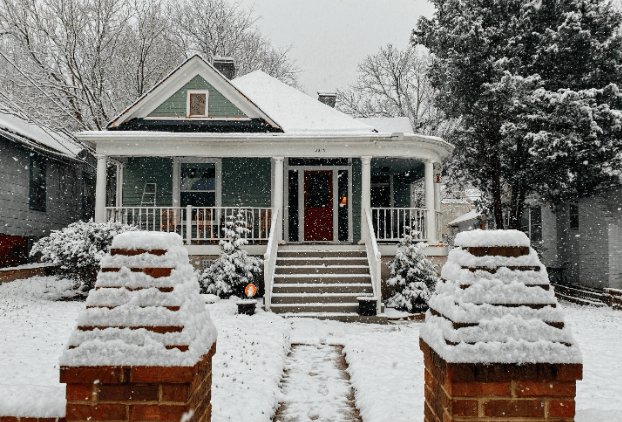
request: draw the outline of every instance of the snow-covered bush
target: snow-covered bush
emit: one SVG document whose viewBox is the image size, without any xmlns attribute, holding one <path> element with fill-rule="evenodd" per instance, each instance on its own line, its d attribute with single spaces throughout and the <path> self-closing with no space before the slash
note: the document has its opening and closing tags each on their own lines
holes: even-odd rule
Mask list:
<svg viewBox="0 0 622 422">
<path fill-rule="evenodd" d="M 128 231 L 139 230 L 135 227 L 117 222 L 95 223 L 91 221 L 87 222 L 79 221 L 59 230 L 52 231 L 50 235 L 35 242 L 30 253 L 31 257 L 41 253 L 40 259 L 45 262 L 50 262 L 58 265 L 62 275 L 75 281 L 75 287 L 86 293 L 94 287 L 102 258 L 109 250 L 113 237 L 118 234 Z"/>
<path fill-rule="evenodd" d="M 395 291 L 386 301 L 387 306 L 395 308 L 399 310 L 411 312 L 422 312 L 427 310 L 430 297 L 437 283 L 440 279 L 437 274 L 437 268 L 423 255 L 423 249 L 428 246 L 422 242 L 415 242 L 411 235 L 406 234 L 400 241 L 394 260 L 388 263 L 391 274 L 391 278 L 387 280 L 387 284 L 396 287 Z"/>
<path fill-rule="evenodd" d="M 249 243 L 245 236 L 251 231 L 246 227 L 247 223 L 243 213 L 239 212 L 238 214 L 229 216 L 225 225 L 225 238 L 219 242 L 221 252 L 220 257 L 201 273 L 199 280 L 203 293 L 215 294 L 223 298 L 227 298 L 233 295 L 238 296 L 243 296 L 246 285 L 255 281 L 261 271 L 262 259 L 251 256 L 241 247 Z"/>
</svg>

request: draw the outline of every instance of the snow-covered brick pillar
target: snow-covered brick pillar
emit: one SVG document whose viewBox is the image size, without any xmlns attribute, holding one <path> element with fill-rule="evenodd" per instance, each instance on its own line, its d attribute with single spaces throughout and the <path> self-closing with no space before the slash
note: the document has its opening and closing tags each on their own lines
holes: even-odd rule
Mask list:
<svg viewBox="0 0 622 422">
<path fill-rule="evenodd" d="M 564 323 L 564 317 L 549 283 L 545 267 L 541 264 L 526 235 L 514 230 L 461 232 L 455 239 L 456 248 L 451 251 L 441 274 L 443 281 L 437 285 L 436 295 L 431 298 L 425 324 L 421 329 L 420 346 L 424 354 L 425 370 L 425 422 L 470 421 L 574 421 L 576 381 L 582 378 L 582 356 L 569 328 Z"/>
<path fill-rule="evenodd" d="M 211 421 L 211 371 L 217 333 L 199 293 L 199 287 L 181 237 L 175 233 L 129 232 L 114 237 L 110 253 L 103 260 L 95 289 L 89 294 L 84 311 L 79 315 L 77 328 L 71 334 L 68 345 L 61 358 L 60 381 L 67 384 L 66 421 L 80 420 L 105 421 Z"/>
</svg>

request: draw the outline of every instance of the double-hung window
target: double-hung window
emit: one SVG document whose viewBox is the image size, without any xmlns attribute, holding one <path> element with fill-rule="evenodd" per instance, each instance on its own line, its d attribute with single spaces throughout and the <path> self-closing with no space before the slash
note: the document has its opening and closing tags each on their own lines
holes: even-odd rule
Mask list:
<svg viewBox="0 0 622 422">
<path fill-rule="evenodd" d="M 528 235 L 531 242 L 542 242 L 542 215 L 541 206 L 527 206 L 524 211 L 522 217 L 521 226 L 523 232 Z"/>
<path fill-rule="evenodd" d="M 216 163 L 205 162 L 187 163 L 182 162 L 180 165 L 180 205 L 183 207 L 189 205 L 201 207 L 211 207 L 216 206 L 216 182 Z"/>
</svg>

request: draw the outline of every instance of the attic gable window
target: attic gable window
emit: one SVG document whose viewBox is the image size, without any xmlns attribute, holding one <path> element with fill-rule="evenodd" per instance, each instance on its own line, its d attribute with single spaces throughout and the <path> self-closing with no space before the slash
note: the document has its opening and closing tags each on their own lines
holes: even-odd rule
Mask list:
<svg viewBox="0 0 622 422">
<path fill-rule="evenodd" d="M 187 99 L 187 117 L 207 117 L 208 103 L 208 91 L 204 90 L 188 90 Z"/>
</svg>

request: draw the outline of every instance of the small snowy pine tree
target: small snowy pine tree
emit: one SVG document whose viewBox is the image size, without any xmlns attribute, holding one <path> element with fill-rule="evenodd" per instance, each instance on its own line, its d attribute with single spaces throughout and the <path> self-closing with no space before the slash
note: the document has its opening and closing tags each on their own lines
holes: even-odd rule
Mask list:
<svg viewBox="0 0 622 422">
<path fill-rule="evenodd" d="M 224 231 L 225 237 L 219 244 L 221 251 L 220 257 L 208 268 L 204 270 L 200 276 L 201 292 L 215 294 L 223 298 L 227 298 L 233 295 L 238 296 L 243 296 L 246 285 L 255 281 L 261 270 L 262 259 L 251 256 L 241 247 L 249 243 L 245 236 L 250 231 L 246 226 L 246 221 L 243 213 L 238 211 L 237 215 L 228 216 Z"/>
<path fill-rule="evenodd" d="M 407 234 L 400 240 L 394 260 L 389 263 L 389 267 L 392 277 L 386 281 L 388 285 L 397 287 L 394 293 L 386 301 L 387 306 L 395 308 L 399 310 L 411 312 L 422 312 L 428 309 L 428 303 L 435 286 L 440 279 L 437 274 L 436 267 L 427 260 L 422 251 L 427 245 L 422 242 L 414 242 L 411 235 Z"/>
</svg>

